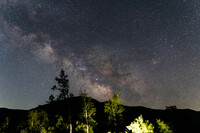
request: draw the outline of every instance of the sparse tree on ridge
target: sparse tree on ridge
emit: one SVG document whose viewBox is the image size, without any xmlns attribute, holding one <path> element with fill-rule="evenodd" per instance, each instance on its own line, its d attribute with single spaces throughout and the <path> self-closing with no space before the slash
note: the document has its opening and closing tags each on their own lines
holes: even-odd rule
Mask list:
<svg viewBox="0 0 200 133">
<path fill-rule="evenodd" d="M 48 103 L 53 103 L 55 101 L 55 97 L 52 95 L 49 96 L 49 101 L 46 102 Z"/>
<path fill-rule="evenodd" d="M 123 106 L 122 105 L 122 101 L 119 96 L 117 91 L 116 93 L 114 93 L 113 97 L 112 97 L 106 102 L 105 103 L 104 107 L 104 111 L 107 115 L 108 113 L 108 119 L 109 123 L 108 123 L 111 127 L 111 133 L 113 129 L 114 131 L 112 132 L 117 132 L 117 126 L 119 126 L 123 119 L 123 113 L 125 110 Z"/>
</svg>

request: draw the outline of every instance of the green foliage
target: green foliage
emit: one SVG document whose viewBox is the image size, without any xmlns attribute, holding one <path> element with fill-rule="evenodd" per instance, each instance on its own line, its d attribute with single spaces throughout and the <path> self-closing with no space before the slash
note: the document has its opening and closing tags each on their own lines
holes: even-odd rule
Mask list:
<svg viewBox="0 0 200 133">
<path fill-rule="evenodd" d="M 77 127 L 76 126 L 76 131 L 81 130 L 82 130 L 87 133 L 90 132 L 88 133 L 93 133 L 93 127 L 97 125 L 97 123 L 93 118 L 96 114 L 96 108 L 95 108 L 93 103 L 91 97 L 87 97 L 87 94 L 86 93 L 82 93 L 83 103 L 81 118 L 82 118 L 82 122 L 77 121 L 76 123 Z"/>
<path fill-rule="evenodd" d="M 84 122 L 77 121 L 76 124 L 77 126 L 75 130 L 77 131 L 81 130 L 85 133 L 93 133 L 94 131 L 93 130 L 93 126 L 88 125 L 88 131 L 87 128 L 87 124 L 83 123 Z"/>
<path fill-rule="evenodd" d="M 144 121 L 142 117 L 142 115 L 141 115 L 133 121 L 129 126 L 126 126 L 129 132 L 130 131 L 136 133 L 153 133 L 154 131 L 154 127 L 151 123 L 150 124 L 148 120 Z M 160 133 L 173 133 L 173 132 L 170 128 L 165 122 L 160 120 L 161 119 L 157 119 L 156 122 L 157 122 Z"/>
<path fill-rule="evenodd" d="M 165 122 L 160 120 L 160 119 L 155 120 L 157 121 L 158 127 L 159 128 L 161 133 L 173 133 L 173 132 L 170 128 Z"/>
<path fill-rule="evenodd" d="M 48 121 L 49 123 L 48 117 L 46 112 L 42 111 L 38 112 L 37 110 L 33 111 L 30 111 L 28 117 L 28 128 L 30 132 L 41 132 L 43 130 L 44 133 L 44 129 L 48 127 Z"/>
<path fill-rule="evenodd" d="M 46 129 L 43 127 L 42 128 L 40 132 L 41 133 L 47 133 Z"/>
<path fill-rule="evenodd" d="M 51 126 L 49 127 L 48 128 L 48 133 L 55 133 L 53 132 L 55 129 L 55 127 Z"/>
<path fill-rule="evenodd" d="M 49 121 L 47 113 L 44 111 L 40 111 L 39 113 L 40 125 L 43 127 L 47 128 L 48 126 Z"/>
<path fill-rule="evenodd" d="M 108 116 L 109 123 L 110 125 L 115 128 L 119 125 L 121 124 L 119 123 L 123 121 L 123 114 L 122 114 L 125 110 L 121 104 L 122 104 L 122 100 L 120 98 L 118 94 L 118 92 L 117 92 L 115 93 L 114 93 L 113 97 L 110 98 L 109 101 L 106 102 L 104 106 L 104 112 L 109 115 Z"/>
<path fill-rule="evenodd" d="M 153 133 L 154 132 L 153 129 L 154 131 L 154 127 L 151 123 L 150 124 L 148 120 L 144 121 L 142 117 L 142 115 L 141 115 L 133 121 L 129 126 L 126 126 L 128 130 L 133 132 L 136 133 Z"/>
<path fill-rule="evenodd" d="M 29 128 L 26 128 L 20 131 L 20 133 L 44 133 L 65 132 L 68 128 L 69 130 L 69 126 L 68 124 L 64 122 L 63 117 L 56 115 L 57 120 L 56 124 L 55 122 L 52 126 L 49 126 L 49 120 L 47 114 L 43 111 L 38 112 L 36 109 L 35 111 L 31 111 L 29 112 L 27 126 Z"/>
<path fill-rule="evenodd" d="M 55 91 L 56 90 L 58 90 L 60 92 L 57 98 L 57 100 L 63 100 L 69 97 L 69 96 L 73 96 L 73 95 L 71 92 L 69 95 L 69 84 L 68 75 L 66 75 L 64 70 L 62 69 L 61 69 L 59 77 L 56 77 L 55 79 L 58 85 L 54 85 L 51 89 Z M 49 98 L 50 102 L 49 100 L 50 103 L 53 99 L 54 101 L 54 97 L 52 94 Z"/>
<path fill-rule="evenodd" d="M 10 119 L 11 118 L 7 117 L 5 119 L 5 123 L 4 121 L 1 125 L 0 131 L 1 133 L 8 132 Z"/>
<path fill-rule="evenodd" d="M 77 125 L 75 129 L 77 131 L 81 130 L 85 133 L 87 133 L 87 125 L 85 123 L 78 121 L 77 120 L 76 125 Z M 93 133 L 93 131 L 89 131 L 92 133 Z M 90 127 L 90 129 L 91 129 L 91 128 Z"/>
<path fill-rule="evenodd" d="M 28 113 L 30 114 L 28 116 L 29 120 L 28 118 L 29 130 L 32 131 L 38 130 L 37 129 L 40 124 L 40 121 L 38 117 L 39 117 L 38 114 L 38 112 L 36 111 L 32 111 Z"/>
<path fill-rule="evenodd" d="M 22 133 L 28 133 L 28 130 L 27 129 L 23 129 L 19 132 Z"/>
<path fill-rule="evenodd" d="M 57 118 L 57 122 L 55 126 L 55 130 L 58 132 L 67 131 L 65 130 L 69 129 L 69 124 L 65 123 L 63 117 L 58 115 L 56 116 Z"/>
<path fill-rule="evenodd" d="M 58 128 L 63 125 L 63 118 L 61 116 L 57 116 L 57 120 L 56 127 Z"/>
</svg>

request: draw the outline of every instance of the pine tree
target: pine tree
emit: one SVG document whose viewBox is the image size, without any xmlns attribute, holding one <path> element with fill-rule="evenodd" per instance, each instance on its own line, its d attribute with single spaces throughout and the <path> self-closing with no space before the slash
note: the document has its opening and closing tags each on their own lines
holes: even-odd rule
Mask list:
<svg viewBox="0 0 200 133">
<path fill-rule="evenodd" d="M 55 85 L 51 88 L 53 91 L 58 90 L 60 92 L 58 96 L 57 95 L 57 100 L 63 100 L 69 97 L 70 95 L 72 98 L 73 94 L 71 93 L 69 93 L 69 82 L 68 75 L 66 75 L 64 70 L 62 69 L 61 69 L 59 77 L 56 77 L 55 79 L 58 85 Z M 54 98 L 52 94 L 49 98 L 49 100 L 54 100 Z"/>
</svg>

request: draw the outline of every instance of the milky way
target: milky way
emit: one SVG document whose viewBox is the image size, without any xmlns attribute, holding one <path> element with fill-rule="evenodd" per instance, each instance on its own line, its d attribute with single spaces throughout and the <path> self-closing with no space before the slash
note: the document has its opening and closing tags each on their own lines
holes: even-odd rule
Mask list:
<svg viewBox="0 0 200 133">
<path fill-rule="evenodd" d="M 132 0 L 134 1 L 122 0 L 107 1 L 101 0 L 61 0 L 57 1 L 51 0 L 0 0 L 0 68 L 1 72 L 0 77 L 0 107 L 17 108 L 28 109 L 44 103 L 48 100 L 48 96 L 52 93 L 56 95 L 50 88 L 56 83 L 54 78 L 59 75 L 60 68 L 63 68 L 69 76 L 70 86 L 70 91 L 76 95 L 79 95 L 81 89 L 86 89 L 90 96 L 98 100 L 103 101 L 111 97 L 114 92 L 118 91 L 125 105 L 138 106 L 142 106 L 154 108 L 165 108 L 165 106 L 175 105 L 179 108 L 188 108 L 200 110 L 200 47 L 199 43 L 200 39 L 200 2 L 193 0 Z"/>
</svg>

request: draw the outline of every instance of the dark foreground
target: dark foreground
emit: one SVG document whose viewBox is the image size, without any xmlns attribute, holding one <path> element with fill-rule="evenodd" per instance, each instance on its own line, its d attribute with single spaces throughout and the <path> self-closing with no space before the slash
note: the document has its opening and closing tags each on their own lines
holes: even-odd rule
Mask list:
<svg viewBox="0 0 200 133">
<path fill-rule="evenodd" d="M 200 132 L 200 112 L 195 111 L 188 109 L 177 109 L 159 110 L 151 109 L 143 107 L 133 107 L 123 106 L 125 107 L 124 118 L 121 125 L 118 130 L 124 132 L 124 129 L 137 117 L 142 114 L 145 120 L 149 120 L 152 124 L 156 124 L 156 119 L 160 119 L 166 122 L 171 128 L 175 133 L 192 132 Z M 81 97 L 73 97 L 67 99 L 63 101 L 58 101 L 50 104 L 42 105 L 36 108 L 30 110 L 32 110 L 44 110 L 48 115 L 50 121 L 56 121 L 54 120 L 54 116 L 58 115 L 63 116 L 63 118 L 67 120 L 69 115 L 69 106 L 72 113 L 71 117 L 72 121 L 73 128 L 73 132 L 76 132 L 74 128 L 76 125 L 76 121 L 80 119 L 81 105 Z M 11 109 L 1 108 L 0 111 L 0 123 L 5 123 L 6 116 L 8 119 L 9 117 L 9 124 L 7 130 L 6 128 L 6 132 L 11 133 L 16 133 L 20 132 L 20 125 L 22 125 L 22 123 L 27 121 L 28 117 L 29 110 L 15 110 Z M 105 133 L 109 131 L 109 126 L 107 123 L 107 117 L 104 112 L 104 103 L 93 100 L 94 104 L 96 108 L 96 114 L 95 119 L 98 124 L 94 129 L 94 133 Z"/>
</svg>

